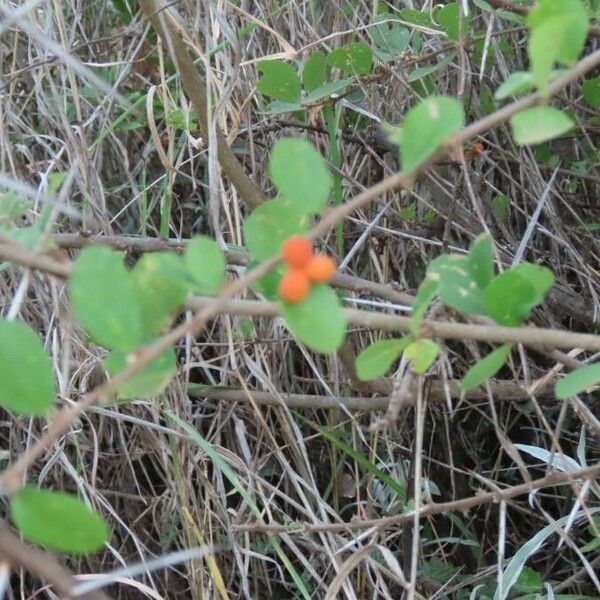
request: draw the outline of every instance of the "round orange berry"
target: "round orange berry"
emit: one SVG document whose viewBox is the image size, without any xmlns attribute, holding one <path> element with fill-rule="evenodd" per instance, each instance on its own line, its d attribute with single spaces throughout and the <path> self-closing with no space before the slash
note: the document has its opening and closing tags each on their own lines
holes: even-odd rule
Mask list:
<svg viewBox="0 0 600 600">
<path fill-rule="evenodd" d="M 324 283 L 329 281 L 335 274 L 337 267 L 335 262 L 331 257 L 324 255 L 317 255 L 312 258 L 306 267 L 305 271 L 310 281 L 317 283 Z"/>
<path fill-rule="evenodd" d="M 308 295 L 310 291 L 310 282 L 306 274 L 300 270 L 295 269 L 287 272 L 281 279 L 279 285 L 279 293 L 282 300 L 288 303 L 295 304 L 304 300 Z"/>
<path fill-rule="evenodd" d="M 285 241 L 282 247 L 282 256 L 291 268 L 296 269 L 302 269 L 307 265 L 313 256 L 313 251 L 311 243 L 306 238 L 299 236 L 292 236 Z"/>
</svg>

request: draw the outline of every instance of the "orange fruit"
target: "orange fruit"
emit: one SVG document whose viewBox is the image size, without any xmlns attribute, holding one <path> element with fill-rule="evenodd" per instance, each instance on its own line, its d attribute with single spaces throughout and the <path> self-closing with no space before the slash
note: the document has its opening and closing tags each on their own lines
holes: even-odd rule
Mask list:
<svg viewBox="0 0 600 600">
<path fill-rule="evenodd" d="M 299 236 L 292 236 L 285 241 L 282 247 L 282 255 L 284 259 L 292 269 L 302 269 L 307 265 L 313 256 L 313 250 L 312 245 L 306 238 Z"/>
<path fill-rule="evenodd" d="M 306 267 L 305 272 L 311 282 L 318 283 L 324 283 L 329 281 L 334 275 L 337 269 L 336 263 L 330 256 L 322 255 L 317 255 L 312 258 Z"/>
<path fill-rule="evenodd" d="M 310 282 L 306 274 L 300 270 L 295 269 L 287 272 L 280 281 L 279 286 L 279 293 L 282 300 L 288 303 L 295 304 L 304 300 L 308 295 L 310 291 Z"/>
</svg>

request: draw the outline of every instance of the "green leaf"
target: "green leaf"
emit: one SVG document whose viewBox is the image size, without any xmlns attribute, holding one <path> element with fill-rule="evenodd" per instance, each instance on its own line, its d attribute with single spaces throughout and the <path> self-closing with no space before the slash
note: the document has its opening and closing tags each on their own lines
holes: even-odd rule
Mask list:
<svg viewBox="0 0 600 600">
<path fill-rule="evenodd" d="M 116 10 L 119 15 L 120 19 L 124 25 L 129 25 L 133 17 L 128 4 L 125 0 L 112 0 L 112 4 Z"/>
<path fill-rule="evenodd" d="M 190 289 L 189 275 L 180 256 L 169 252 L 160 252 L 142 255 L 131 272 L 131 277 L 134 284 L 137 301 L 141 312 L 141 329 L 145 340 L 163 332 L 169 327 L 176 312 L 183 304 Z"/>
<path fill-rule="evenodd" d="M 306 233 L 308 231 L 309 217 L 297 210 L 295 205 L 288 200 L 279 199 L 266 202 L 257 207 L 247 219 L 244 224 L 244 232 L 247 246 L 253 258 L 259 261 L 263 261 L 279 254 L 283 242 L 289 237 L 293 235 Z"/>
<path fill-rule="evenodd" d="M 514 96 L 532 91 L 536 86 L 536 80 L 533 74 L 528 71 L 517 71 L 510 74 L 508 77 L 495 92 L 494 97 L 497 100 L 501 100 L 510 96 Z"/>
<path fill-rule="evenodd" d="M 542 303 L 547 293 L 555 282 L 555 277 L 553 273 L 549 268 L 535 264 L 524 262 L 510 269 L 510 271 L 516 273 L 529 282 L 534 287 L 536 294 L 535 301 L 535 305 Z"/>
<path fill-rule="evenodd" d="M 378 15 L 374 18 L 374 22 L 379 24 L 369 28 L 369 34 L 375 48 L 375 53 L 379 59 L 386 62 L 397 59 L 409 46 L 410 36 L 409 30 L 401 25 L 395 17 L 389 13 L 383 13 Z"/>
<path fill-rule="evenodd" d="M 263 74 L 257 83 L 257 89 L 263 94 L 279 101 L 290 103 L 295 103 L 299 102 L 301 95 L 301 83 L 293 67 L 279 60 L 272 61 L 262 61 L 258 63 L 258 68 Z"/>
<path fill-rule="evenodd" d="M 600 363 L 596 363 L 582 367 L 573 371 L 559 381 L 555 387 L 555 392 L 558 399 L 566 399 L 581 393 L 594 386 L 600 383 Z"/>
<path fill-rule="evenodd" d="M 426 311 L 431 302 L 438 292 L 439 284 L 439 278 L 432 278 L 427 275 L 422 281 L 419 287 L 412 308 L 410 331 L 414 337 L 418 336 L 422 321 Z"/>
<path fill-rule="evenodd" d="M 0 224 L 4 221 L 12 221 L 20 218 L 27 214 L 28 208 L 28 203 L 15 193 L 11 192 L 0 194 Z"/>
<path fill-rule="evenodd" d="M 219 293 L 225 281 L 226 273 L 226 261 L 223 252 L 215 241 L 208 237 L 204 236 L 200 236 L 191 240 L 186 247 L 184 255 L 184 262 L 194 282 L 194 289 L 199 293 L 211 295 L 215 295 Z"/>
<path fill-rule="evenodd" d="M 329 56 L 329 64 L 333 67 L 338 68 L 345 74 L 354 74 L 365 75 L 371 72 L 373 64 L 373 53 L 370 47 L 364 42 L 356 42 L 336 49 L 331 52 Z"/>
<path fill-rule="evenodd" d="M 407 81 L 411 83 L 417 81 L 442 70 L 446 67 L 451 64 L 456 57 L 456 54 L 452 52 L 448 54 L 445 58 L 431 65 L 416 68 L 409 72 L 407 76 Z"/>
<path fill-rule="evenodd" d="M 28 485 L 13 497 L 11 503 L 11 513 L 12 519 L 22 535 L 29 541 L 50 549 L 71 554 L 87 554 L 101 549 L 109 537 L 108 527 L 103 519 L 75 497 L 69 494 L 38 489 Z"/>
<path fill-rule="evenodd" d="M 278 286 L 283 274 L 287 271 L 287 266 L 280 264 L 277 268 L 270 271 L 251 286 L 253 290 L 262 295 L 268 300 L 277 301 L 279 298 Z M 247 265 L 247 270 L 250 271 L 261 263 L 259 262 L 261 261 L 253 260 Z"/>
<path fill-rule="evenodd" d="M 600 509 L 600 507 L 586 508 L 573 514 L 572 510 L 565 516 L 558 519 L 546 526 L 519 547 L 512 558 L 508 562 L 499 578 L 498 587 L 494 596 L 494 600 L 505 600 L 509 595 L 511 589 L 517 580 L 526 563 L 544 544 L 551 535 L 556 534 L 560 527 L 564 527 L 568 523 L 572 525 L 577 521 L 583 518 L 589 519 L 590 514 L 596 514 Z"/>
<path fill-rule="evenodd" d="M 574 125 L 572 119 L 565 113 L 555 108 L 548 106 L 540 106 L 525 110 L 513 116 L 510 121 L 515 141 L 520 145 L 536 144 L 559 137 L 570 130 Z"/>
<path fill-rule="evenodd" d="M 324 353 L 331 353 L 337 350 L 343 342 L 346 334 L 347 321 L 338 296 L 329 286 L 321 284 L 313 286 L 307 299 L 300 303 L 294 304 L 282 303 L 282 313 L 287 325 L 297 338 L 311 349 Z"/>
<path fill-rule="evenodd" d="M 468 371 L 461 381 L 461 388 L 465 391 L 469 391 L 478 387 L 490 378 L 494 376 L 502 367 L 505 363 L 510 353 L 512 346 L 509 344 L 504 344 L 491 352 L 485 357 L 473 365 Z"/>
<path fill-rule="evenodd" d="M 409 344 L 405 350 L 405 354 L 412 362 L 413 368 L 416 373 L 423 374 L 429 369 L 436 359 L 439 353 L 439 347 L 437 343 L 427 338 L 421 338 Z"/>
<path fill-rule="evenodd" d="M 436 14 L 436 19 L 444 29 L 450 39 L 455 40 L 459 40 L 459 28 L 460 24 L 459 15 L 459 6 L 457 2 L 444 5 Z M 470 16 L 463 15 L 463 37 L 468 34 L 470 26 Z"/>
<path fill-rule="evenodd" d="M 314 90 L 323 85 L 326 77 L 327 57 L 325 53 L 321 51 L 315 51 L 308 59 L 305 63 L 302 72 L 302 82 L 305 88 L 310 91 Z"/>
<path fill-rule="evenodd" d="M 507 326 L 513 326 L 520 325 L 529 315 L 530 311 L 537 303 L 538 294 L 533 284 L 513 270 L 508 270 L 496 276 L 489 284 L 484 293 L 485 305 L 489 315 L 499 324 Z"/>
<path fill-rule="evenodd" d="M 540 0 L 528 16 L 527 22 L 532 30 L 528 47 L 532 70 L 543 93 L 546 88 L 551 70 L 556 62 L 562 65 L 568 66 L 577 60 L 584 46 L 589 26 L 589 17 L 584 5 L 578 0 L 566 0 L 559 2 L 552 0 Z"/>
<path fill-rule="evenodd" d="M 76 316 L 93 340 L 99 344 L 108 348 L 126 351 L 135 349 L 141 340 L 142 334 L 141 311 L 133 281 L 123 264 L 122 255 L 110 249 L 99 246 L 91 246 L 83 249 L 75 264 L 69 283 L 69 293 Z"/>
<path fill-rule="evenodd" d="M 177 372 L 176 356 L 173 349 L 169 348 L 153 360 L 138 373 L 126 383 L 118 387 L 118 398 L 124 400 L 155 397 L 163 391 Z M 128 355 L 117 351 L 110 354 L 104 361 L 105 368 L 111 376 L 115 376 L 126 369 L 134 355 Z"/>
<path fill-rule="evenodd" d="M 440 28 L 433 23 L 429 15 L 428 11 L 424 12 L 411 9 L 403 9 L 398 12 L 398 14 L 401 20 L 407 23 L 413 24 L 420 28 L 424 28 L 433 31 L 440 31 Z"/>
<path fill-rule="evenodd" d="M 281 101 L 275 100 L 268 104 L 267 109 L 263 112 L 269 115 L 275 115 L 299 111 L 304 109 L 304 106 L 298 102 L 294 103 L 283 102 Z"/>
<path fill-rule="evenodd" d="M 413 172 L 425 161 L 438 150 L 439 150 L 452 134 L 460 130 L 464 125 L 464 114 L 462 106 L 454 98 L 443 96 L 432 95 L 408 111 L 399 136 L 399 144 L 403 170 L 407 172 Z"/>
<path fill-rule="evenodd" d="M 585 80 L 582 85 L 582 89 L 584 98 L 587 103 L 596 108 L 600 108 L 600 76 L 598 76 L 593 78 Z"/>
<path fill-rule="evenodd" d="M 381 340 L 370 345 L 359 354 L 356 360 L 356 366 L 357 374 L 360 380 L 365 381 L 372 380 L 385 374 L 391 366 L 400 356 L 406 347 L 411 341 L 411 337 L 404 337 L 406 338 Z"/>
<path fill-rule="evenodd" d="M 52 409 L 54 398 L 54 381 L 51 363 L 45 352 L 39 337 L 28 327 L 24 323 L 0 319 L 0 406 L 19 414 L 32 415 L 45 415 Z"/>
<path fill-rule="evenodd" d="M 555 0 L 538 0 L 528 14 L 526 20 L 527 24 L 530 29 L 535 29 L 551 19 L 559 17 L 568 17 L 573 14 L 577 15 L 581 21 L 589 19 L 587 11 L 581 0 L 561 0 L 558 2 Z"/>
<path fill-rule="evenodd" d="M 526 19 L 527 26 L 531 29 L 538 27 L 551 18 L 564 15 L 562 5 L 568 6 L 579 3 L 579 0 L 565 0 L 565 2 L 556 2 L 556 0 L 538 0 L 528 13 Z"/>
<path fill-rule="evenodd" d="M 296 210 L 305 214 L 319 213 L 326 205 L 332 185 L 332 177 L 322 156 L 311 143 L 301 139 L 289 138 L 283 138 L 276 143 L 271 153 L 269 171 L 271 179 L 285 198 L 292 201 Z"/>
<path fill-rule="evenodd" d="M 515 583 L 515 589 L 522 593 L 533 593 L 543 589 L 543 581 L 540 573 L 531 568 L 526 566 L 521 573 Z"/>
<path fill-rule="evenodd" d="M 508 219 L 509 211 L 509 207 L 510 203 L 507 196 L 503 194 L 499 194 L 493 198 L 491 202 L 492 206 L 492 210 L 496 219 L 502 223 L 506 223 Z"/>
<path fill-rule="evenodd" d="M 446 304 L 464 313 L 477 315 L 486 313 L 483 297 L 483 293 L 471 275 L 471 265 L 468 257 L 454 254 L 440 256 L 431 262 L 427 270 L 427 276 L 438 283 L 438 297 Z"/>
<path fill-rule="evenodd" d="M 333 94 L 337 93 L 347 88 L 348 86 L 354 80 L 351 78 L 346 78 L 328 82 L 313 90 L 303 97 L 302 104 L 304 106 L 310 105 L 318 102 L 324 98 L 328 98 Z"/>
<path fill-rule="evenodd" d="M 187 114 L 181 109 L 176 109 L 171 111 L 168 115 L 166 120 L 168 124 L 173 126 L 179 129 L 184 131 L 191 132 L 197 129 L 198 125 L 197 120 L 193 119 L 193 114 L 187 113 Z"/>
<path fill-rule="evenodd" d="M 36 250 L 40 245 L 40 243 L 44 235 L 44 228 L 39 220 L 30 226 L 15 228 L 2 228 L 0 232 L 27 249 L 32 250 Z"/>
<path fill-rule="evenodd" d="M 472 278 L 480 289 L 485 289 L 494 276 L 494 264 L 493 245 L 491 237 L 487 234 L 482 234 L 475 239 L 471 245 L 468 257 L 469 271 Z"/>
</svg>

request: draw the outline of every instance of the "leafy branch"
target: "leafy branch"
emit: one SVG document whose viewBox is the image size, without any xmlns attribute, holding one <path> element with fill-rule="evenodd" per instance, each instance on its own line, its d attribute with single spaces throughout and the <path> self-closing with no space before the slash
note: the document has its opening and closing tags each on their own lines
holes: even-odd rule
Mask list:
<svg viewBox="0 0 600 600">
<path fill-rule="evenodd" d="M 417 372 L 425 372 L 437 357 L 438 348 L 431 337 L 547 347 L 600 350 L 600 336 L 504 325 L 521 325 L 554 281 L 538 266 L 524 264 L 494 276 L 491 246 L 477 239 L 468 257 L 440 256 L 431 266 L 418 294 L 412 319 L 343 309 L 334 291 L 323 282 L 313 286 L 306 301 L 294 304 L 250 303 L 232 298 L 253 284 L 267 298 L 281 277 L 281 244 L 291 236 L 303 235 L 313 242 L 337 226 L 344 218 L 387 193 L 412 186 L 416 176 L 446 154 L 461 157 L 463 144 L 510 119 L 517 143 L 535 143 L 561 135 L 573 125 L 568 115 L 547 105 L 549 98 L 600 64 L 600 50 L 589 55 L 560 75 L 553 71 L 554 65 L 569 66 L 581 52 L 589 29 L 588 16 L 577 10 L 566 16 L 573 29 L 566 38 L 546 2 L 529 14 L 531 71 L 520 75 L 501 92 L 510 97 L 535 88 L 539 92 L 514 102 L 466 127 L 462 105 L 446 96 L 431 96 L 409 111 L 401 129 L 391 134 L 399 147 L 404 171 L 385 179 L 345 203 L 338 203 L 311 228 L 312 220 L 324 214 L 334 181 L 320 154 L 308 143 L 294 139 L 280 140 L 271 153 L 269 172 L 280 196 L 266 202 L 217 129 L 217 146 L 222 168 L 243 198 L 255 208 L 243 227 L 253 262 L 245 275 L 224 285 L 226 260 L 217 244 L 203 237 L 192 240 L 182 258 L 166 253 L 145 256 L 128 272 L 119 255 L 105 248 L 86 248 L 72 267 L 0 240 L 0 256 L 69 279 L 69 295 L 75 312 L 91 339 L 112 351 L 104 363 L 112 378 L 75 402 L 54 412 L 43 435 L 0 475 L 0 490 L 11 498 L 12 519 L 31 540 L 69 552 L 84 553 L 102 544 L 108 535 L 104 523 L 89 508 L 72 498 L 23 486 L 23 475 L 87 408 L 115 397 L 147 396 L 163 389 L 177 369 L 173 345 L 184 336 L 200 334 L 209 320 L 222 313 L 273 315 L 282 313 L 290 329 L 309 347 L 325 352 L 335 351 L 343 343 L 347 322 L 387 330 L 411 332 L 409 340 L 391 340 L 371 351 L 365 361 L 389 364 L 404 351 Z M 38 337 L 21 323 L 1 321 L 0 348 L 10 340 L 16 349 L 0 363 L 4 407 L 29 415 L 48 414 L 54 406 L 53 374 Z M 158 11 L 152 0 L 141 0 L 142 7 L 173 53 L 182 83 L 198 114 L 204 137 L 211 138 L 205 83 L 197 73 L 183 41 L 185 34 L 167 9 Z M 463 313 L 492 316 L 500 326 L 448 323 L 424 319 L 429 303 L 436 297 Z M 423 507 L 418 517 L 512 497 L 533 488 L 516 486 L 505 492 L 496 491 L 457 502 Z M 564 379 L 557 391 L 564 398 L 597 383 L 599 367 L 591 364 Z M 490 353 L 468 383 L 480 385 L 503 365 L 511 348 L 504 346 Z M 349 46 L 329 60 L 339 70 L 360 71 L 365 60 L 362 46 Z M 195 300 L 198 310 L 191 319 L 166 332 L 191 290 L 216 297 Z M 599 465 L 569 474 L 551 475 L 538 482 L 538 488 L 598 475 Z M 79 524 L 72 537 L 65 539 L 37 528 L 42 520 L 61 528 L 70 516 Z M 262 65 L 264 91 L 268 83 L 282 66 Z M 503 288 L 517 291 L 507 308 L 498 300 Z M 374 523 L 378 526 L 404 522 L 410 514 Z M 299 87 L 288 71 L 284 78 L 292 82 L 293 99 L 298 98 Z M 561 33 L 561 43 L 549 46 L 555 32 Z"/>
</svg>

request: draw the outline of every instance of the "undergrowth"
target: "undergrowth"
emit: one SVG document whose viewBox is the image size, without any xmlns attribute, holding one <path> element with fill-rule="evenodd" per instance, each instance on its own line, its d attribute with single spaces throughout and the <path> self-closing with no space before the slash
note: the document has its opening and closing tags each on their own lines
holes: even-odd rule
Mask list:
<svg viewBox="0 0 600 600">
<path fill-rule="evenodd" d="M 0 598 L 77 597 L 90 583 L 112 598 L 600 598 L 599 490 L 598 351 L 600 187 L 598 152 L 600 81 L 586 60 L 598 50 L 597 1 L 572 0 L 544 38 L 528 1 L 480 0 L 449 2 L 353 0 L 176 2 L 161 10 L 150 0 L 7 3 L 0 7 L 0 304 L 6 330 L 0 330 L 0 391 L 13 379 L 24 389 L 33 384 L 28 412 L 16 396 L 2 402 L 0 429 L 0 512 L 28 540 L 66 555 L 35 554 L 4 522 L 0 523 Z M 279 302 L 278 284 L 287 267 L 275 262 L 283 241 L 298 234 L 311 236 L 315 252 L 335 258 L 338 269 Z M 38 343 L 30 338 L 17 360 L 17 341 L 28 336 L 10 321 L 23 322 L 41 338 L 48 361 L 48 404 L 33 363 Z M 46 532 L 52 501 L 35 488 L 71 494 L 61 508 L 67 526 Z M 515 97 L 533 98 L 531 106 L 500 119 L 499 110 Z M 69 537 L 92 513 L 100 517 L 78 547 Z M 142 371 L 117 392 L 110 379 L 132 366 Z M 189 65 L 168 41 L 175 31 Z"/>
</svg>

